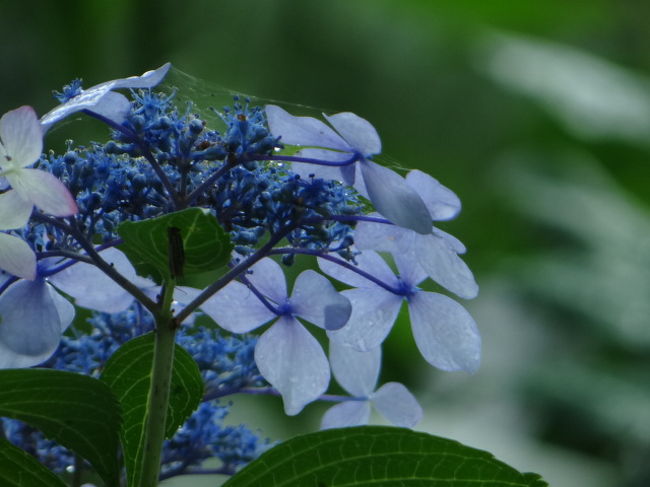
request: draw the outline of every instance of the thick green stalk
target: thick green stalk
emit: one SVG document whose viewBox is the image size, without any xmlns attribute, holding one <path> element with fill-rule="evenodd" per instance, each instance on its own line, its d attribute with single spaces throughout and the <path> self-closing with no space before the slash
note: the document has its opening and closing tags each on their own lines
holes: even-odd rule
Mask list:
<svg viewBox="0 0 650 487">
<path fill-rule="evenodd" d="M 137 485 L 128 487 L 157 487 L 160 470 L 162 447 L 165 436 L 165 425 L 169 401 L 175 346 L 176 323 L 171 312 L 171 305 L 175 281 L 172 279 L 165 284 L 161 305 L 161 312 L 157 313 L 155 317 L 156 324 L 154 352 L 150 387 L 147 402 L 147 411 L 145 419 L 144 435 L 142 440 L 141 449 L 143 456 L 141 457 L 142 465 L 140 481 Z"/>
</svg>

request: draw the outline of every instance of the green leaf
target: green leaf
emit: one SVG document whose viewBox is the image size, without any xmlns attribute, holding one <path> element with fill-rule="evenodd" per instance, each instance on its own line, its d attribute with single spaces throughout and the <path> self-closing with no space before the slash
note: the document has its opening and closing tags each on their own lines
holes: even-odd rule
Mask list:
<svg viewBox="0 0 650 487">
<path fill-rule="evenodd" d="M 139 459 L 142 453 L 142 440 L 144 433 L 144 423 L 147 413 L 147 400 L 150 383 L 154 346 L 154 334 L 150 333 L 129 341 L 117 350 L 108 361 L 101 378 L 108 384 L 118 398 L 123 410 L 123 422 L 121 434 L 129 485 L 137 485 L 136 479 L 139 478 Z M 170 399 L 166 419 L 166 437 L 171 437 L 197 407 L 202 399 L 204 385 L 198 366 L 192 357 L 181 346 L 175 345 L 174 360 L 171 383 Z"/>
<path fill-rule="evenodd" d="M 66 487 L 66 485 L 59 477 L 39 463 L 33 456 L 29 454 L 0 437 L 0 484 L 4 487 Z"/>
<path fill-rule="evenodd" d="M 403 486 L 444 487 L 543 487 L 548 485 L 536 474 L 523 474 L 494 458 L 490 453 L 465 446 L 455 441 L 401 428 L 372 426 L 328 430 L 296 437 L 269 450 L 225 483 L 223 487 L 273 487 L 286 486 L 316 487 L 359 486 L 388 487 Z"/>
<path fill-rule="evenodd" d="M 181 257 L 183 271 L 185 275 L 200 273 L 220 268 L 228 262 L 233 247 L 227 234 L 221 227 L 214 216 L 199 208 L 190 208 L 156 218 L 134 222 L 124 222 L 116 230 L 124 242 L 119 247 L 127 256 L 141 276 L 150 276 L 159 283 L 170 278 L 170 268 L 177 268 L 179 259 L 178 255 L 169 256 L 170 240 L 175 242 L 178 238 L 170 239 L 171 236 L 178 237 L 182 240 L 184 258 Z"/>
<path fill-rule="evenodd" d="M 79 374 L 49 369 L 15 369 L 13 370 L 0 370 L 0 416 L 21 420 L 40 430 L 48 437 L 73 451 L 91 463 L 97 472 L 108 485 L 118 485 L 119 471 L 118 453 L 119 443 L 118 431 L 120 423 L 119 406 L 112 391 L 101 381 Z"/>
</svg>

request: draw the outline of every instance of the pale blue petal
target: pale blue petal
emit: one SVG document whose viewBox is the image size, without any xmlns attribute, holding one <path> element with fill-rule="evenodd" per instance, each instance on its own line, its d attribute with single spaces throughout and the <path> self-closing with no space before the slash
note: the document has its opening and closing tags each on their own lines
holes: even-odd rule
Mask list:
<svg viewBox="0 0 650 487">
<path fill-rule="evenodd" d="M 56 107 L 44 115 L 41 119 L 40 123 L 43 134 L 55 123 L 74 113 L 87 109 L 93 111 L 97 107 L 103 114 L 110 115 L 111 111 L 106 104 L 103 103 L 103 98 L 114 89 L 129 88 L 133 89 L 146 88 L 151 88 L 160 83 L 167 73 L 172 64 L 167 63 L 157 69 L 145 72 L 143 75 L 109 81 L 94 86 L 82 91 L 81 93 L 68 101 Z M 114 114 L 122 114 L 123 102 L 118 102 L 120 106 Z M 120 123 L 124 120 L 120 118 L 113 121 Z M 117 98 L 108 95 L 114 102 Z"/>
<path fill-rule="evenodd" d="M 48 286 L 48 290 L 59 315 L 61 326 L 61 333 L 63 333 L 69 326 L 72 322 L 75 316 L 75 308 L 70 301 L 57 292 L 52 286 Z"/>
<path fill-rule="evenodd" d="M 403 282 L 410 286 L 415 287 L 427 278 L 427 274 L 419 263 L 417 256 L 413 249 L 410 249 L 409 251 L 393 253 L 393 258 L 399 275 Z"/>
<path fill-rule="evenodd" d="M 422 418 L 423 412 L 421 407 L 416 399 L 403 384 L 394 382 L 389 382 L 380 387 L 373 395 L 371 399 L 371 403 L 379 413 L 396 426 L 409 428 L 413 428 Z"/>
<path fill-rule="evenodd" d="M 335 289 L 328 279 L 312 270 L 306 270 L 300 274 L 296 280 L 290 300 L 294 314 L 310 322 L 328 330 L 338 330 L 347 323 L 351 313 L 351 304 L 349 300 L 339 293 Z"/>
<path fill-rule="evenodd" d="M 131 107 L 130 101 L 122 94 L 115 92 L 109 91 L 91 108 L 88 110 L 118 124 L 123 123 L 126 119 Z"/>
<path fill-rule="evenodd" d="M 329 338 L 344 345 L 352 347 L 360 351 L 367 351 L 377 348 L 383 341 L 390 331 L 397 317 L 403 298 L 378 287 L 374 288 L 361 288 L 343 291 L 342 294 L 352 302 L 352 313 L 347 325 L 339 330 L 328 332 Z"/>
<path fill-rule="evenodd" d="M 411 229 L 421 234 L 430 234 L 432 226 L 429 211 L 420 197 L 406 182 L 403 178 L 393 171 L 387 168 L 365 159 L 361 164 L 361 171 L 368 195 L 376 210 L 387 219 L 399 226 Z"/>
<path fill-rule="evenodd" d="M 148 71 L 139 76 L 133 76 L 112 81 L 113 85 L 112 89 L 130 88 L 131 89 L 140 89 L 151 88 L 159 84 L 167 74 L 171 67 L 171 63 L 167 62 L 157 69 Z"/>
<path fill-rule="evenodd" d="M 61 322 L 61 316 L 53 299 L 48 285 L 42 280 L 30 281 L 21 280 L 10 286 L 0 297 L 0 368 L 27 367 L 36 365 L 47 359 L 56 349 L 59 343 L 62 330 L 64 326 Z"/>
<path fill-rule="evenodd" d="M 433 230 L 433 234 L 438 236 L 444 239 L 453 250 L 455 252 L 458 254 L 464 254 L 467 250 L 464 244 L 458 239 L 452 235 L 439 229 L 434 227 Z"/>
<path fill-rule="evenodd" d="M 284 303 L 288 296 L 285 277 L 282 268 L 277 262 L 270 258 L 264 258 L 250 268 L 252 273 L 246 274 L 246 278 L 265 296 L 273 300 L 276 304 L 280 304 Z"/>
<path fill-rule="evenodd" d="M 325 413 L 322 419 L 320 428 L 321 430 L 335 428 L 340 428 L 367 425 L 370 417 L 370 405 L 368 401 L 351 401 L 342 402 L 328 409 Z"/>
<path fill-rule="evenodd" d="M 287 415 L 296 415 L 309 403 L 315 400 L 327 390 L 330 378 L 329 364 L 325 355 L 317 340 L 295 319 L 281 318 L 273 325 L 259 338 L 255 348 L 255 361 L 262 375 L 282 396 L 284 403 L 284 408 Z"/>
<path fill-rule="evenodd" d="M 446 371 L 463 370 L 473 374 L 480 366 L 481 340 L 477 326 L 470 314 L 457 302 L 441 294 L 421 291 L 411 298 L 409 305 L 412 330 L 417 346 L 425 360 L 435 367 Z"/>
<path fill-rule="evenodd" d="M 310 177 L 320 178 L 328 180 L 342 181 L 343 177 L 339 166 L 331 166 L 309 163 L 291 162 L 291 168 L 294 173 L 298 174 L 304 179 L 309 180 Z M 303 149 L 296 154 L 296 156 L 332 162 L 343 162 L 351 159 L 351 154 L 346 152 L 341 152 L 323 149 Z"/>
<path fill-rule="evenodd" d="M 10 190 L 0 194 L 0 230 L 18 229 L 24 227 L 27 223 L 32 213 L 33 205 L 30 201 L 25 199 L 15 190 Z"/>
<path fill-rule="evenodd" d="M 79 262 L 47 278 L 50 282 L 65 293 L 73 297 L 77 305 L 86 308 L 108 313 L 116 313 L 126 310 L 131 304 L 134 298 L 124 289 L 94 265 Z M 132 281 L 136 276 L 134 268 L 123 253 L 114 248 L 109 248 L 98 253 L 102 258 L 128 279 Z"/>
<path fill-rule="evenodd" d="M 350 146 L 335 132 L 323 122 L 311 117 L 297 117 L 290 114 L 286 111 L 278 106 L 272 105 L 266 105 L 265 110 L 269 128 L 273 136 L 281 136 L 281 142 L 285 144 L 292 145 L 306 146 L 328 148 L 344 151 L 350 151 Z"/>
<path fill-rule="evenodd" d="M 233 281 L 203 303 L 199 308 L 221 327 L 233 333 L 246 333 L 260 326 L 276 317 L 274 313 L 266 307 L 248 287 L 238 282 Z M 190 300 L 186 300 L 187 303 L 201 292 L 195 289 L 195 295 L 190 295 Z M 179 288 L 185 292 L 189 288 Z"/>
<path fill-rule="evenodd" d="M 112 89 L 113 85 L 109 82 L 92 87 L 83 91 L 78 95 L 64 103 L 59 105 L 41 117 L 40 123 L 43 134 L 55 123 L 73 114 L 86 109 L 91 109 L 98 104 L 105 95 Z"/>
<path fill-rule="evenodd" d="M 381 153 L 381 142 L 378 134 L 375 128 L 366 120 L 349 111 L 328 116 L 324 114 L 327 120 L 348 143 L 356 151 L 367 157 Z"/>
<path fill-rule="evenodd" d="M 398 284 L 398 280 L 392 270 L 380 255 L 372 251 L 365 251 L 355 257 L 357 264 L 350 262 L 354 267 L 371 275 L 383 282 L 389 285 L 393 286 Z M 365 277 L 350 269 L 326 259 L 319 258 L 318 263 L 321 270 L 326 274 L 350 286 L 370 288 L 375 288 L 377 285 Z"/>
<path fill-rule="evenodd" d="M 34 279 L 36 275 L 36 257 L 32 249 L 28 244 L 18 237 L 0 232 L 0 270 L 3 270 L 15 276 L 27 279 Z"/>
<path fill-rule="evenodd" d="M 330 340 L 329 355 L 332 372 L 338 383 L 350 394 L 357 397 L 368 397 L 374 390 L 378 379 L 381 363 L 381 347 L 377 347 L 371 350 L 365 352 L 361 352 L 332 340 Z"/>
<path fill-rule="evenodd" d="M 457 216 L 461 209 L 461 204 L 460 200 L 455 193 L 441 184 L 433 177 L 419 170 L 412 170 L 406 177 L 407 182 L 420 196 L 429 210 L 432 220 L 438 221 L 451 219 Z"/>
<path fill-rule="evenodd" d="M 408 251 L 412 248 L 414 239 L 417 234 L 411 230 L 396 225 L 365 221 L 360 221 L 355 228 L 355 233 L 354 238 L 356 247 L 361 250 L 374 250 L 382 252 L 399 253 Z M 375 217 L 382 217 L 377 213 L 368 215 Z"/>
<path fill-rule="evenodd" d="M 421 266 L 429 277 L 442 286 L 462 298 L 471 299 L 478 295 L 478 286 L 471 271 L 465 263 L 457 254 L 445 238 L 433 234 L 426 236 L 416 235 L 413 250 Z"/>
</svg>

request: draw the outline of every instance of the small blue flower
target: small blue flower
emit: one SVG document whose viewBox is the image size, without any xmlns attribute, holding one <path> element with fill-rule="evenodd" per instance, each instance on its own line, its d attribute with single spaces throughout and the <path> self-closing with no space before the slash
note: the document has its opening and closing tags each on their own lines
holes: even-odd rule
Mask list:
<svg viewBox="0 0 650 487">
<path fill-rule="evenodd" d="M 310 117 L 295 117 L 276 105 L 267 105 L 266 110 L 269 126 L 273 135 L 281 137 L 281 141 L 285 144 L 316 147 L 300 150 L 298 156 L 330 163 L 337 163 L 340 167 L 316 166 L 298 162 L 293 164 L 293 170 L 304 176 L 313 175 L 327 179 L 341 180 L 369 198 L 379 213 L 394 223 L 422 234 L 427 234 L 431 232 L 430 216 L 420 196 L 397 173 L 370 160 L 372 156 L 381 153 L 381 142 L 375 129 L 368 121 L 350 112 L 344 112 L 325 117 L 336 131 L 318 120 Z"/>
<path fill-rule="evenodd" d="M 259 337 L 255 350 L 255 361 L 262 376 L 282 395 L 286 414 L 293 415 L 299 413 L 306 404 L 313 401 L 326 391 L 330 378 L 329 363 L 319 343 L 296 318 L 300 317 L 327 330 L 339 329 L 345 325 L 350 315 L 350 302 L 336 291 L 328 279 L 309 269 L 297 277 L 292 295 L 288 296 L 284 274 L 279 264 L 267 257 L 251 268 L 251 274 L 247 276 L 248 286 L 234 280 L 202 305 L 201 309 L 224 329 L 236 333 L 246 333 L 276 318 L 274 324 Z"/>
<path fill-rule="evenodd" d="M 352 302 L 352 312 L 349 325 L 337 331 L 328 332 L 330 339 L 361 351 L 371 350 L 379 346 L 389 333 L 397 317 L 403 300 L 407 301 L 412 329 L 416 344 L 422 355 L 431 365 L 446 371 L 463 370 L 472 373 L 476 371 L 480 362 L 480 336 L 474 320 L 459 303 L 442 294 L 423 291 L 417 287 L 427 276 L 414 257 L 408 254 L 393 254 L 399 275 L 395 275 L 385 261 L 374 251 L 365 251 L 355 257 L 358 269 L 371 275 L 384 284 L 385 288 L 348 269 L 324 259 L 318 259 L 322 271 L 340 281 L 357 288 L 340 292 Z"/>
<path fill-rule="evenodd" d="M 330 340 L 330 362 L 334 376 L 341 386 L 354 397 L 350 400 L 336 405 L 327 410 L 322 419 L 321 429 L 355 426 L 368 424 L 371 405 L 375 408 L 378 412 L 396 426 L 412 428 L 422 419 L 422 409 L 415 398 L 402 383 L 388 382 L 375 391 L 381 363 L 381 347 L 364 352 L 360 352 Z"/>
</svg>

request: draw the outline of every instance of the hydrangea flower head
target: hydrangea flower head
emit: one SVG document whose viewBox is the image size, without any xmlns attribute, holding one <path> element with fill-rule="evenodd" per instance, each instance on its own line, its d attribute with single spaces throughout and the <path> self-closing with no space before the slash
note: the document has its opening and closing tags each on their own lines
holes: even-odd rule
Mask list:
<svg viewBox="0 0 650 487">
<path fill-rule="evenodd" d="M 325 166 L 319 166 L 297 162 L 293 164 L 293 170 L 303 176 L 313 175 L 326 179 L 341 180 L 369 198 L 379 213 L 397 225 L 425 234 L 430 233 L 431 229 L 430 216 L 422 199 L 397 173 L 374 162 L 369 158 L 381 152 L 381 142 L 375 128 L 366 120 L 350 112 L 344 112 L 325 117 L 334 129 L 313 117 L 295 117 L 276 105 L 267 105 L 266 110 L 269 126 L 273 135 L 280 136 L 283 143 L 293 145 L 315 147 L 301 150 L 298 155 L 311 159 L 324 161 Z"/>
</svg>

